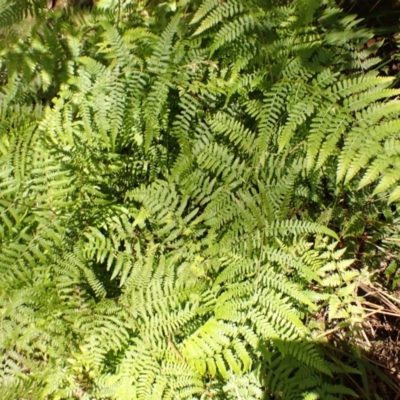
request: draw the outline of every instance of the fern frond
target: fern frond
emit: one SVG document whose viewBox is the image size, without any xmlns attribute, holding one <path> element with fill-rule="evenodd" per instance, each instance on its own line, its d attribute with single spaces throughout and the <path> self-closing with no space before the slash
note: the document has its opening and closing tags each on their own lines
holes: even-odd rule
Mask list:
<svg viewBox="0 0 400 400">
<path fill-rule="evenodd" d="M 234 16 L 241 13 L 243 10 L 243 6 L 241 2 L 236 0 L 230 0 L 219 5 L 218 8 L 212 7 L 214 8 L 202 21 L 200 25 L 193 34 L 193 36 L 199 35 L 204 32 L 215 26 L 219 23 L 225 18 Z M 203 12 L 204 16 L 207 14 Z M 206 8 L 210 7 L 207 5 Z M 200 17 L 197 18 L 200 20 Z"/>
<path fill-rule="evenodd" d="M 218 32 L 215 36 L 214 41 L 210 49 L 211 54 L 227 43 L 229 43 L 239 39 L 240 37 L 255 26 L 255 21 L 251 15 L 247 15 L 242 17 L 239 17 L 230 23 L 223 26 Z"/>
</svg>

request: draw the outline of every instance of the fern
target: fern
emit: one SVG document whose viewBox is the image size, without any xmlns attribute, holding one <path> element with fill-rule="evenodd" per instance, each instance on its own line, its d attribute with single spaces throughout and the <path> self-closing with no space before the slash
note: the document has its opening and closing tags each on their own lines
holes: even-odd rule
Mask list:
<svg viewBox="0 0 400 400">
<path fill-rule="evenodd" d="M 392 227 L 398 216 L 385 204 L 400 199 L 398 179 L 398 89 L 391 89 L 392 81 L 367 71 L 377 61 L 361 48 L 372 33 L 358 27 L 355 17 L 345 15 L 330 2 L 189 1 L 176 3 L 123 1 L 112 5 L 102 1 L 91 10 L 48 12 L 38 0 L 5 3 L 0 12 L 0 28 L 5 40 L 0 48 L 0 110 L 3 124 L 0 128 L 0 275 L 1 341 L 0 394 L 34 398 L 181 399 L 260 399 L 270 395 L 286 399 L 332 399 L 355 394 L 342 380 L 355 370 L 336 362 L 325 346 L 328 329 L 344 329 L 364 321 L 355 292 L 360 273 L 353 264 L 360 260 L 355 239 L 364 238 L 378 207 L 382 207 Z M 376 237 L 382 240 L 388 232 L 377 228 Z M 317 317 L 326 314 L 325 327 Z"/>
</svg>

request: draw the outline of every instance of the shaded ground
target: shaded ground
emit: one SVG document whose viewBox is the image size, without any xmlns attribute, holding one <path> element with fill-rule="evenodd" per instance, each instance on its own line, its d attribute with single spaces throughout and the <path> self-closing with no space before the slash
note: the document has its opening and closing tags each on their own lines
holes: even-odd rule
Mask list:
<svg viewBox="0 0 400 400">
<path fill-rule="evenodd" d="M 384 400 L 400 400 L 400 288 L 389 294 L 387 290 L 378 286 L 378 283 L 371 286 L 360 284 L 359 294 L 363 296 L 365 300 L 364 307 L 369 316 L 363 327 L 364 344 L 366 349 L 364 357 L 369 360 L 384 374 L 391 378 L 395 385 L 386 384 L 379 375 L 375 373 L 368 373 L 370 387 L 372 392 L 379 395 Z"/>
</svg>

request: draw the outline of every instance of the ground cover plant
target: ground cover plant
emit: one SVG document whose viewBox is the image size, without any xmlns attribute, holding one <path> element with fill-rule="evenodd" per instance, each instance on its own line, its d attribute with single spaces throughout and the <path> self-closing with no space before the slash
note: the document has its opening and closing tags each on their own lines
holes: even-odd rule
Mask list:
<svg viewBox="0 0 400 400">
<path fill-rule="evenodd" d="M 388 391 L 395 389 L 389 378 L 364 358 L 363 328 L 369 312 L 363 299 L 377 270 L 385 270 L 387 287 L 396 292 L 399 280 L 397 248 L 400 242 L 397 205 L 400 198 L 399 89 L 393 88 L 394 78 L 379 76 L 376 46 L 366 46 L 374 32 L 329 0 L 267 1 L 263 0 L 99 1 L 89 6 L 63 2 L 63 7 L 37 0 L 0 0 L 0 297 L 1 397 L 7 399 L 304 399 L 383 398 L 369 386 L 368 373 L 379 374 Z M 396 293 L 386 292 L 392 306 L 396 308 Z"/>
</svg>

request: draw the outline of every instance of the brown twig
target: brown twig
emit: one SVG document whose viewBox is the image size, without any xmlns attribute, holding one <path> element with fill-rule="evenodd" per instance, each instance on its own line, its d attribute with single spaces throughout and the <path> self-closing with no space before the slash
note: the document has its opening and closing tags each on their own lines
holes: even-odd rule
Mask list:
<svg viewBox="0 0 400 400">
<path fill-rule="evenodd" d="M 186 361 L 173 342 L 171 337 L 171 333 L 169 333 L 167 338 L 168 344 L 171 349 L 175 354 L 182 362 L 186 364 Z"/>
</svg>

